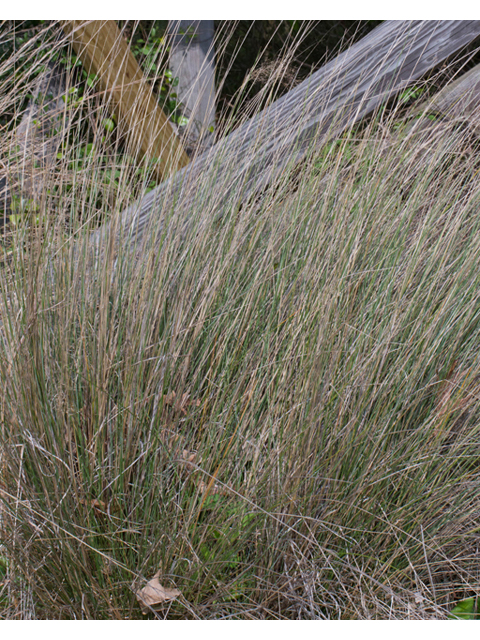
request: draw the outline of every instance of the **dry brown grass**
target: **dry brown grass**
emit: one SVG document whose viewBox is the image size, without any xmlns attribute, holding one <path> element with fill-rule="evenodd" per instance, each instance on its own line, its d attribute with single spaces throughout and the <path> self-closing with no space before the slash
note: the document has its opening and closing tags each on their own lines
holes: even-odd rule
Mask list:
<svg viewBox="0 0 480 640">
<path fill-rule="evenodd" d="M 157 574 L 163 587 L 182 594 L 149 611 L 149 617 L 180 619 L 444 619 L 454 602 L 478 592 L 479 435 L 478 390 L 479 264 L 478 171 L 475 156 L 463 152 L 474 143 L 464 131 L 439 124 L 421 134 L 392 132 L 400 114 L 381 112 L 361 130 L 350 132 L 283 177 L 290 189 L 271 188 L 259 200 L 225 212 L 220 222 L 216 205 L 222 195 L 208 170 L 203 177 L 213 196 L 192 216 L 182 238 L 170 232 L 167 221 L 182 213 L 165 209 L 151 232 L 160 241 L 135 259 L 127 246 L 109 247 L 92 261 L 90 229 L 131 203 L 135 169 L 101 146 L 71 174 L 82 143 L 84 119 L 77 123 L 37 210 L 41 223 L 18 225 L 2 272 L 0 301 L 1 469 L 0 501 L 2 513 L 0 617 L 30 619 L 142 619 L 135 593 Z M 107 170 L 120 170 L 117 182 L 99 193 Z M 87 110 L 88 122 L 100 116 Z"/>
</svg>

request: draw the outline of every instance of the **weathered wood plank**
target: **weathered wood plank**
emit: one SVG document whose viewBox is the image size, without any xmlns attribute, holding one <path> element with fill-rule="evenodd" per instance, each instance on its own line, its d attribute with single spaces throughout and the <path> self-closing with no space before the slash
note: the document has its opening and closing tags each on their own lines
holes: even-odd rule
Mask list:
<svg viewBox="0 0 480 640">
<path fill-rule="evenodd" d="M 209 215 L 219 216 L 228 208 L 258 192 L 281 175 L 287 164 L 300 161 L 313 146 L 318 146 L 370 112 L 431 69 L 444 59 L 480 35 L 480 21 L 386 21 L 361 40 L 270 106 L 255 116 L 175 175 L 123 212 L 120 220 L 113 221 L 116 231 L 121 233 L 124 241 L 136 246 L 141 242 L 150 223 L 156 221 L 175 207 L 175 219 L 170 222 L 177 232 L 185 224 L 191 211 L 207 210 Z M 98 245 L 110 231 L 106 228 L 96 232 L 92 238 Z"/>
<path fill-rule="evenodd" d="M 447 85 L 433 96 L 431 100 L 422 103 L 415 111 L 418 113 L 426 111 L 433 112 L 446 116 L 450 119 L 459 119 L 466 120 L 473 128 L 480 128 L 480 65 L 477 66 Z"/>
<path fill-rule="evenodd" d="M 170 68 L 174 77 L 178 77 L 179 82 L 176 91 L 179 101 L 184 105 L 183 114 L 189 121 L 185 127 L 179 127 L 179 132 L 187 150 L 205 150 L 212 146 L 214 142 L 213 130 L 215 125 L 215 62 L 214 39 L 214 20 L 177 20 L 168 22 L 168 34 L 171 42 L 170 59 Z"/>
<path fill-rule="evenodd" d="M 158 158 L 155 168 L 158 179 L 162 179 L 188 164 L 190 160 L 182 147 L 167 117 L 159 106 L 152 89 L 135 59 L 126 41 L 113 20 L 94 21 L 61 21 L 66 34 L 71 36 L 73 47 L 89 72 L 93 72 L 98 76 L 102 88 L 110 95 L 117 113 L 119 126 L 128 136 L 130 149 L 136 154 L 139 152 L 148 158 Z"/>
</svg>

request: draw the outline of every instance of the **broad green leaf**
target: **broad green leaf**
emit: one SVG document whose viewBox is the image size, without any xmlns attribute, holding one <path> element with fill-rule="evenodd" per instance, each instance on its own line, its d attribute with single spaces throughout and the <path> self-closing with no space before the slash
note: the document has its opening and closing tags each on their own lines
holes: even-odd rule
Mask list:
<svg viewBox="0 0 480 640">
<path fill-rule="evenodd" d="M 470 620 L 477 619 L 478 615 L 475 609 L 475 604 L 476 598 L 472 597 L 459 602 L 454 608 L 453 608 L 448 617 L 450 619 L 457 619 Z"/>
</svg>

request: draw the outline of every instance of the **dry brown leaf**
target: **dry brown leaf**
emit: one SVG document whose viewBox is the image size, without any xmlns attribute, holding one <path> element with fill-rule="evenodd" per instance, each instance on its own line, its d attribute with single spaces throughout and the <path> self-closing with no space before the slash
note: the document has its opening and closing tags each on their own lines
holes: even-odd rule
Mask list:
<svg viewBox="0 0 480 640">
<path fill-rule="evenodd" d="M 95 499 L 87 500 L 86 500 L 82 498 L 78 501 L 83 505 L 92 507 L 95 511 L 103 513 L 107 511 L 107 505 L 104 501 Z"/>
<path fill-rule="evenodd" d="M 154 609 L 160 607 L 164 603 L 172 600 L 182 594 L 178 589 L 170 589 L 163 587 L 159 581 L 160 571 L 158 571 L 152 579 L 141 590 L 137 591 L 136 596 L 142 609 L 142 612 L 145 616 L 152 607 Z"/>
</svg>

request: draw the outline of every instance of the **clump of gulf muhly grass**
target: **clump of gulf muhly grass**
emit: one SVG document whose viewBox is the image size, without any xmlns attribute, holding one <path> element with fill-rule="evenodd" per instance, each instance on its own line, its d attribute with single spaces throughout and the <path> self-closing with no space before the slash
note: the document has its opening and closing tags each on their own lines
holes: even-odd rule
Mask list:
<svg viewBox="0 0 480 640">
<path fill-rule="evenodd" d="M 65 194 L 60 190 L 76 146 L 67 149 L 49 183 L 51 195 L 39 201 L 41 224 L 20 227 L 13 238 L 13 256 L 2 266 L 0 382 L 1 388 L 1 554 L 4 579 L 0 589 L 0 617 L 40 619 L 136 619 L 143 615 L 134 593 L 156 574 L 164 587 L 181 593 L 147 616 L 176 619 L 417 619 L 445 617 L 453 602 L 478 592 L 479 435 L 477 402 L 480 370 L 478 358 L 480 226 L 478 214 L 478 170 L 465 131 L 452 124 L 414 120 L 412 126 L 393 131 L 395 115 L 384 112 L 354 134 L 346 134 L 294 171 L 286 170 L 281 184 L 253 202 L 226 210 L 218 219 L 216 183 L 206 172 L 201 186 L 212 194 L 181 236 L 153 228 L 179 211 L 164 211 L 152 225 L 151 242 L 140 258 L 122 244 L 90 261 L 88 218 L 99 217 L 90 197 L 107 162 L 100 147 Z M 128 202 L 131 176 L 125 166 L 116 191 L 103 198 L 104 216 L 121 211 Z"/>
</svg>

